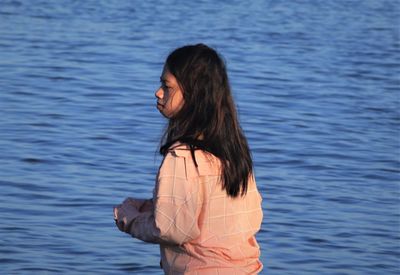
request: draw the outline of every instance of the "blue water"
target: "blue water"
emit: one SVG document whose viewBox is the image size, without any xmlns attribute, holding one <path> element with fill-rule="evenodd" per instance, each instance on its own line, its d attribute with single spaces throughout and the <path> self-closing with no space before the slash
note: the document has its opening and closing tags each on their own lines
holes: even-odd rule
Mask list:
<svg viewBox="0 0 400 275">
<path fill-rule="evenodd" d="M 171 49 L 185 44 L 203 42 L 218 49 L 226 59 L 232 87 L 242 123 L 253 153 L 257 182 L 263 196 L 264 222 L 258 236 L 266 274 L 399 274 L 400 268 L 400 23 L 399 1 L 372 1 L 278 1 L 139 1 L 18 1 L 0 0 L 0 274 L 160 274 L 158 246 L 143 243 L 119 232 L 113 222 L 112 207 L 128 196 L 150 197 L 160 157 L 155 153 L 166 121 L 156 111 L 154 94 L 165 58 Z"/>
</svg>

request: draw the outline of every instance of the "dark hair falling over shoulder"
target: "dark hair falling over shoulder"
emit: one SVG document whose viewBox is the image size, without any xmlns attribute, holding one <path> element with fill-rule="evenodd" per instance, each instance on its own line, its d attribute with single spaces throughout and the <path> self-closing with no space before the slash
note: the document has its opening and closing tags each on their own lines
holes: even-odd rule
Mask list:
<svg viewBox="0 0 400 275">
<path fill-rule="evenodd" d="M 226 191 L 228 195 L 234 197 L 247 194 L 248 178 L 252 175 L 253 170 L 251 154 L 245 137 L 239 123 L 228 79 L 225 63 L 215 50 L 203 44 L 183 46 L 175 50 L 168 56 L 165 66 L 176 78 L 183 92 L 184 104 L 177 114 L 169 120 L 168 127 L 164 135 L 163 144 L 160 149 L 161 154 L 166 155 L 170 146 L 176 142 L 184 143 L 190 146 L 194 162 L 197 166 L 193 150 L 200 149 L 211 153 L 220 159 L 222 164 L 222 186 Z"/>
</svg>

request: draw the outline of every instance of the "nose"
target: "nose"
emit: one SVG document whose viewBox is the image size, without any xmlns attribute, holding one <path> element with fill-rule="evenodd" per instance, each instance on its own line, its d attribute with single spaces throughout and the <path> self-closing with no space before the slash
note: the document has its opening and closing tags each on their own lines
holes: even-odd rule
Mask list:
<svg viewBox="0 0 400 275">
<path fill-rule="evenodd" d="M 164 92 L 161 86 L 159 89 L 158 87 L 158 89 L 155 94 L 155 95 L 158 99 L 162 99 L 164 95 Z"/>
</svg>

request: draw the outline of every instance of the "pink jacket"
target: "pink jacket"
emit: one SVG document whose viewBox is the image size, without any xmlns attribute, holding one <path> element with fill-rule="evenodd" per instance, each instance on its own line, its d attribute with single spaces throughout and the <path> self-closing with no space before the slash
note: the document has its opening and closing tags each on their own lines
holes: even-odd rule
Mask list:
<svg viewBox="0 0 400 275">
<path fill-rule="evenodd" d="M 134 217 L 129 231 L 132 236 L 147 242 L 160 243 L 162 266 L 166 274 L 256 274 L 260 272 L 263 266 L 259 259 L 260 249 L 255 237 L 260 228 L 263 216 L 261 205 L 261 197 L 257 189 L 254 177 L 249 180 L 247 194 L 243 197 L 232 198 L 227 196 L 226 191 L 221 189 L 220 176 L 220 162 L 215 156 L 200 150 L 196 150 L 195 154 L 198 167 L 193 162 L 191 154 L 186 145 L 178 144 L 171 149 L 164 159 L 159 171 L 157 182 L 153 193 L 152 206 Z"/>
</svg>

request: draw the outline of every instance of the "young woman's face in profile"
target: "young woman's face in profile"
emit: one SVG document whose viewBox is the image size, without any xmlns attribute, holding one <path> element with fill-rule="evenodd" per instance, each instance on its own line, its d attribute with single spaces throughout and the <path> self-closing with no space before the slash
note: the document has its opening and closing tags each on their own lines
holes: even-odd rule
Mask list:
<svg viewBox="0 0 400 275">
<path fill-rule="evenodd" d="M 167 118 L 171 118 L 180 110 L 184 103 L 183 94 L 177 81 L 175 77 L 170 73 L 166 67 L 164 67 L 160 80 L 161 84 L 160 88 L 156 91 L 155 95 L 157 99 L 157 109 Z"/>
</svg>

